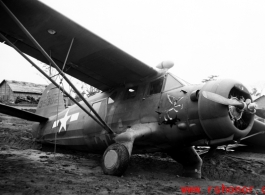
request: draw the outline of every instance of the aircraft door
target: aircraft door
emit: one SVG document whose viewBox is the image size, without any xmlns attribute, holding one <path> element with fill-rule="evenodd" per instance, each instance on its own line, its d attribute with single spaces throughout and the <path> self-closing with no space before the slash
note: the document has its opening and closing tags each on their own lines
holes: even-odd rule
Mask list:
<svg viewBox="0 0 265 195">
<path fill-rule="evenodd" d="M 139 123 L 139 119 L 140 105 L 143 93 L 143 88 L 140 84 L 139 86 L 134 86 L 123 89 L 120 97 L 116 104 L 114 114 L 112 117 L 112 121 L 111 126 L 113 130 L 117 133 L 120 133 L 124 131 L 131 126 L 135 124 Z"/>
<path fill-rule="evenodd" d="M 100 153 L 104 152 L 107 147 L 112 143 L 110 136 L 98 123 L 94 121 L 91 117 L 87 116 L 85 121 L 84 124 L 84 135 L 87 146 L 87 150 L 91 152 Z M 107 98 L 100 100 L 92 103 L 91 105 L 103 120 L 106 121 L 107 103 Z M 92 112 L 90 114 L 94 115 Z"/>
<path fill-rule="evenodd" d="M 157 122 L 158 120 L 158 114 L 155 112 L 159 110 L 159 106 L 161 97 L 161 93 L 163 86 L 164 80 L 164 76 L 161 77 L 153 81 L 148 84 L 144 98 L 142 99 L 141 106 L 140 119 L 141 123 Z"/>
<path fill-rule="evenodd" d="M 106 117 L 107 103 L 106 105 L 107 99 L 104 99 L 93 103 L 92 106 L 101 118 L 105 121 Z M 103 128 L 94 121 L 94 125 L 93 123 L 94 128 L 98 130 Z M 90 113 L 95 116 L 92 112 Z"/>
<path fill-rule="evenodd" d="M 87 116 L 84 123 L 84 134 L 88 136 L 93 136 L 94 134 L 98 134 L 102 132 L 102 131 L 105 132 L 100 125 L 91 118 L 92 117 Z M 94 109 L 103 120 L 105 121 L 106 115 L 106 109 L 107 109 L 106 105 L 107 99 L 103 99 L 92 103 L 92 106 Z M 90 111 L 93 116 L 95 116 L 92 111 Z"/>
</svg>

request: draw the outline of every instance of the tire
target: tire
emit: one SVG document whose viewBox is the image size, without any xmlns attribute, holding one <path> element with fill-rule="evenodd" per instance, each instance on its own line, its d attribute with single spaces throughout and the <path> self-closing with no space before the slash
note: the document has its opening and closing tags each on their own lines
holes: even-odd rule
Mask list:
<svg viewBox="0 0 265 195">
<path fill-rule="evenodd" d="M 101 164 L 104 174 L 108 175 L 121 176 L 126 170 L 128 166 L 130 157 L 129 153 L 127 149 L 124 145 L 116 143 L 111 145 L 105 150 L 105 151 L 102 158 Z"/>
</svg>

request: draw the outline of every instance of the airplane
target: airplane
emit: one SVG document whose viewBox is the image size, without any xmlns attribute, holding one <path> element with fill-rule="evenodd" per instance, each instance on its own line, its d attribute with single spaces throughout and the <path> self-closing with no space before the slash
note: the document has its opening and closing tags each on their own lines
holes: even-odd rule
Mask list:
<svg viewBox="0 0 265 195">
<path fill-rule="evenodd" d="M 265 125 L 254 118 L 256 114 L 264 118 L 264 110 L 258 109 L 246 87 L 240 82 L 228 79 L 212 81 L 203 84 L 193 85 L 172 74 L 169 70 L 174 64 L 169 61 L 164 61 L 158 64 L 156 69 L 152 68 L 138 60 L 49 7 L 43 3 L 35 0 L 0 0 L 0 41 L 7 45 L 12 47 L 47 78 L 52 82 L 45 90 L 37 107 L 35 114 L 13 108 L 0 103 L 0 112 L 35 122 L 32 132 L 36 141 L 46 144 L 51 144 L 89 152 L 103 154 L 101 165 L 104 173 L 109 175 L 120 176 L 125 172 L 132 154 L 136 153 L 165 152 L 178 162 L 183 165 L 183 176 L 197 178 L 201 178 L 202 160 L 193 146 L 209 146 L 214 148 L 218 146 L 238 143 L 243 139 L 263 133 Z M 83 101 L 78 102 L 48 75 L 26 56 L 31 56 L 44 63 L 49 64 L 59 72 L 63 79 L 67 81 Z M 85 99 L 64 74 L 70 75 L 102 91 L 102 92 Z M 77 104 L 68 107 L 64 106 L 63 93 Z"/>
</svg>

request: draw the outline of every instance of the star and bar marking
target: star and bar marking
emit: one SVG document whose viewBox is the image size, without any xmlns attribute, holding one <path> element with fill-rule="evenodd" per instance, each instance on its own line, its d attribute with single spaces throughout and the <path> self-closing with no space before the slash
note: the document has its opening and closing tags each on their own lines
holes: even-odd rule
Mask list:
<svg viewBox="0 0 265 195">
<path fill-rule="evenodd" d="M 54 121 L 52 128 L 54 128 L 58 126 L 58 125 L 60 121 L 61 126 L 60 124 L 59 132 L 61 132 L 61 131 L 64 127 L 65 132 L 66 130 L 67 121 L 70 119 L 70 122 L 76 121 L 78 119 L 79 113 L 75 113 L 70 115 L 68 115 L 69 109 L 68 109 L 63 118 L 62 118 L 58 120 Z"/>
</svg>

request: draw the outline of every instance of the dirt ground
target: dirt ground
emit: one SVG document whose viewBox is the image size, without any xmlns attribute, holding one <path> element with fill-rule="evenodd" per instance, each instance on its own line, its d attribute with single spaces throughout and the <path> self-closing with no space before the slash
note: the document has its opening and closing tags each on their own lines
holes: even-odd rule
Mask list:
<svg viewBox="0 0 265 195">
<path fill-rule="evenodd" d="M 203 158 L 204 162 L 202 171 L 203 179 L 181 178 L 182 166 L 165 155 L 160 153 L 144 155 L 133 155 L 126 173 L 121 177 L 117 177 L 104 175 L 100 167 L 101 155 L 90 154 L 62 149 L 57 149 L 55 154 L 53 147 L 44 147 L 33 141 L 31 134 L 31 123 L 23 120 L 3 115 L 0 115 L 0 194 L 103 194 L 176 194 L 261 194 L 265 193 L 265 175 L 265 154 L 239 151 L 233 152 L 227 152 L 223 150 L 218 150 L 212 158 Z"/>
</svg>

